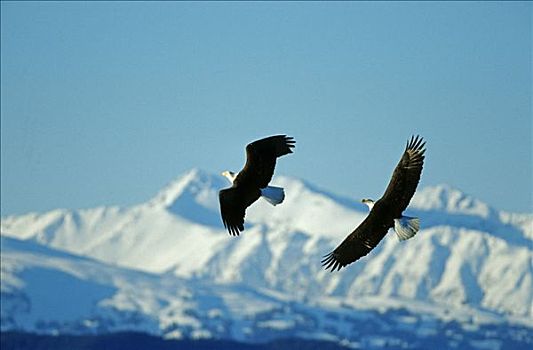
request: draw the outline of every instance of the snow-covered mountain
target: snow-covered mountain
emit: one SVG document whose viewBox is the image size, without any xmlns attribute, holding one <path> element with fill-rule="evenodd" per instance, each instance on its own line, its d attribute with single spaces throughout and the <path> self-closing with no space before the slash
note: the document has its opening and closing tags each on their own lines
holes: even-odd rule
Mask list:
<svg viewBox="0 0 533 350">
<path fill-rule="evenodd" d="M 336 196 L 298 179 L 279 176 L 272 183 L 285 188 L 286 201 L 275 208 L 261 200 L 248 209 L 245 230 L 240 237 L 231 237 L 223 230 L 218 209 L 218 190 L 228 185 L 224 178 L 194 169 L 169 185 L 148 202 L 128 208 L 106 207 L 82 210 L 56 210 L 47 213 L 5 217 L 1 220 L 2 243 L 2 330 L 21 328 L 34 331 L 94 332 L 127 329 L 141 330 L 172 337 L 218 337 L 249 341 L 290 336 L 319 337 L 365 347 L 374 343 L 353 329 L 369 323 L 386 333 L 382 315 L 389 313 L 392 326 L 417 334 L 439 326 L 450 345 L 460 341 L 448 327 L 453 324 L 463 329 L 504 325 L 517 328 L 515 341 L 533 342 L 526 334 L 533 328 L 533 215 L 500 212 L 448 185 L 420 189 L 411 202 L 407 215 L 420 216 L 422 228 L 415 238 L 401 243 L 391 232 L 371 254 L 337 273 L 325 272 L 320 265 L 321 257 L 332 250 L 366 215 L 366 208 L 357 201 Z M 398 337 L 388 343 L 407 341 Z"/>
</svg>

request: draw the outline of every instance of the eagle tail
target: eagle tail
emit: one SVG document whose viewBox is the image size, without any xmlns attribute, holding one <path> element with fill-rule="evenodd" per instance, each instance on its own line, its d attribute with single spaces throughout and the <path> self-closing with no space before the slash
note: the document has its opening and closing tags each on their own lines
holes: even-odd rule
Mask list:
<svg viewBox="0 0 533 350">
<path fill-rule="evenodd" d="M 275 206 L 276 205 L 282 203 L 285 197 L 284 189 L 280 187 L 268 186 L 262 189 L 261 190 L 261 196 L 271 204 Z"/>
<path fill-rule="evenodd" d="M 411 238 L 416 235 L 419 230 L 420 226 L 420 220 L 419 218 L 404 216 L 399 219 L 394 219 L 394 229 L 400 241 L 406 240 Z"/>
</svg>

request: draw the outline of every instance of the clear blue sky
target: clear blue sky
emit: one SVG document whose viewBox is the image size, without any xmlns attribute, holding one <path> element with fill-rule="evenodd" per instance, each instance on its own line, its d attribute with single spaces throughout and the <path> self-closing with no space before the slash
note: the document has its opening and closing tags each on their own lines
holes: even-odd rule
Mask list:
<svg viewBox="0 0 533 350">
<path fill-rule="evenodd" d="M 531 3 L 487 2 L 454 3 L 416 2 L 412 3 L 316 2 L 306 3 L 118 2 L 1 2 L 1 215 L 6 215 L 62 208 L 87 208 L 102 205 L 129 205 L 143 202 L 180 174 L 195 166 L 217 174 L 224 169 L 239 170 L 244 163 L 244 144 L 273 133 L 286 133 L 297 138 L 296 154 L 280 159 L 277 173 L 304 178 L 322 188 L 354 198 L 380 197 L 410 135 L 417 132 L 427 138 L 427 159 L 420 186 L 448 183 L 502 210 L 532 212 L 532 138 Z"/>
</svg>

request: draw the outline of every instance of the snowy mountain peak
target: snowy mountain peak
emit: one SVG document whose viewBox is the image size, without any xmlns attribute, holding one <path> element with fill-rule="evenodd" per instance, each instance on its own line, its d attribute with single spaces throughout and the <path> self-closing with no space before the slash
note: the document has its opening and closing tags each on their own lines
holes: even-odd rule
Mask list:
<svg viewBox="0 0 533 350">
<path fill-rule="evenodd" d="M 180 202 L 188 202 L 193 201 L 199 203 L 205 207 L 213 209 L 213 196 L 219 189 L 228 185 L 225 179 L 221 176 L 216 176 L 206 171 L 197 168 L 193 168 L 164 187 L 150 202 L 152 205 L 161 205 L 173 211 L 172 208 L 176 209 L 175 206 L 180 206 Z"/>
<path fill-rule="evenodd" d="M 493 210 L 485 203 L 464 193 L 460 190 L 445 184 L 442 184 L 434 186 L 429 186 L 418 190 L 412 200 L 410 205 L 416 209 L 425 210 L 437 210 L 452 213 L 460 213 L 488 218 Z"/>
</svg>

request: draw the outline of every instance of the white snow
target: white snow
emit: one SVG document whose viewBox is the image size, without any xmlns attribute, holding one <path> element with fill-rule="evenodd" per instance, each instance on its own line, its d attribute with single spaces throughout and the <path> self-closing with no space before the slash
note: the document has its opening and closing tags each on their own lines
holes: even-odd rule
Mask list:
<svg viewBox="0 0 533 350">
<path fill-rule="evenodd" d="M 447 185 L 441 185 L 433 187 L 426 187 L 416 192 L 410 204 L 414 208 L 428 210 L 444 210 L 450 213 L 459 213 L 478 216 L 485 218 L 488 218 L 490 213 L 490 209 L 488 205 Z"/>
<path fill-rule="evenodd" d="M 266 332 L 282 332 L 304 326 L 307 318 L 281 306 L 294 302 L 314 314 L 319 325 L 334 328 L 339 340 L 357 346 L 365 344 L 350 338 L 350 323 L 344 319 L 330 321 L 326 316 L 327 310 L 385 310 L 403 308 L 441 320 L 479 324 L 509 322 L 533 327 L 533 215 L 500 212 L 450 186 L 444 185 L 419 189 L 409 208 L 421 219 L 421 231 L 409 241 L 399 242 L 392 232 L 366 257 L 336 273 L 325 272 L 320 265 L 321 257 L 336 247 L 367 215 L 367 209 L 361 203 L 330 194 L 300 180 L 279 176 L 271 184 L 285 188 L 286 199 L 276 208 L 260 200 L 247 210 L 245 230 L 239 237 L 231 237 L 223 228 L 218 210 L 218 190 L 228 185 L 222 177 L 194 169 L 169 185 L 149 201 L 129 208 L 105 207 L 81 210 L 57 210 L 46 213 L 4 217 L 1 221 L 2 238 L 1 253 L 2 330 L 18 326 L 35 330 L 37 325 L 57 323 L 54 329 L 97 329 L 105 324 L 108 329 L 139 329 L 172 337 L 203 338 L 231 334 L 234 339 L 252 339 L 259 328 Z M 489 348 L 495 346 L 491 341 L 475 345 Z M 331 335 L 325 328 L 316 333 Z M 414 323 L 410 315 L 403 324 Z M 64 304 L 76 304 L 76 308 L 66 308 Z M 379 337 L 371 341 L 385 341 Z"/>
</svg>

